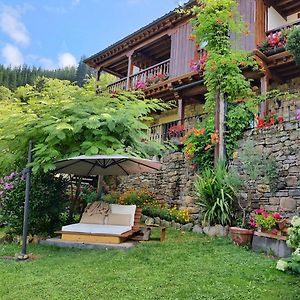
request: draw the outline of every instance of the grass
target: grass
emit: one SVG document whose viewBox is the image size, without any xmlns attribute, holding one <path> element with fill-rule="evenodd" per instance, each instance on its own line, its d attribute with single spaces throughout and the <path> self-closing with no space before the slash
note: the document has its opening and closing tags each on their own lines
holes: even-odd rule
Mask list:
<svg viewBox="0 0 300 300">
<path fill-rule="evenodd" d="M 130 299 L 212 299 L 216 300 L 220 299 L 254 299 L 275 300 L 279 299 L 290 300 L 300 299 L 300 285 L 299 277 L 281 272 L 275 269 L 276 260 L 267 257 L 233 245 L 229 240 L 220 238 L 211 238 L 190 233 L 183 233 L 168 229 L 166 242 L 149 242 L 141 244 L 129 250 L 86 250 L 64 249 L 41 246 L 30 246 L 28 250 L 39 258 L 30 262 L 22 262 L 0 259 L 0 299 L 6 300 L 11 299 L 95 299 L 108 300 L 119 299 L 123 300 Z M 2 245 L 0 247 L 0 256 L 13 255 L 20 250 L 20 245 Z"/>
</svg>

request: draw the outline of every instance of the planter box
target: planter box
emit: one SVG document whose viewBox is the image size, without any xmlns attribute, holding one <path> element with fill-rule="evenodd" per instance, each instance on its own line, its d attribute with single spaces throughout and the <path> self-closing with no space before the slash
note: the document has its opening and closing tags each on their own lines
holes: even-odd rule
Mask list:
<svg viewBox="0 0 300 300">
<path fill-rule="evenodd" d="M 286 49 L 283 45 L 282 47 L 275 48 L 270 50 L 266 50 L 262 52 L 267 56 L 270 56 L 278 53 L 286 51 Z"/>
<path fill-rule="evenodd" d="M 265 252 L 265 253 L 274 255 L 278 257 L 287 257 L 291 255 L 292 253 L 292 249 L 288 248 L 286 244 L 286 237 L 284 236 L 278 236 L 273 234 L 261 232 L 254 232 L 252 243 L 252 250 L 256 252 Z"/>
</svg>

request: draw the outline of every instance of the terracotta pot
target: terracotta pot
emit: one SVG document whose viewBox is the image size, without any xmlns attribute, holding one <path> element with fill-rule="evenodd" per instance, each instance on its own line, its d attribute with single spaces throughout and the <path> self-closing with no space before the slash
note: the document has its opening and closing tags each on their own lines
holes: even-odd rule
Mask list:
<svg viewBox="0 0 300 300">
<path fill-rule="evenodd" d="M 246 229 L 237 227 L 230 227 L 230 231 L 231 237 L 234 243 L 235 244 L 241 246 L 246 245 L 250 245 L 252 241 L 254 230 L 250 229 Z"/>
</svg>

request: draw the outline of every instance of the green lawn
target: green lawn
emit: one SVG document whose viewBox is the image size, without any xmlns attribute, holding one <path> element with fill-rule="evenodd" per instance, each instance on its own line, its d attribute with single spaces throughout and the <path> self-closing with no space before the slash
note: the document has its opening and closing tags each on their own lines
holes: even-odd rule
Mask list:
<svg viewBox="0 0 300 300">
<path fill-rule="evenodd" d="M 119 299 L 180 299 L 234 299 L 293 300 L 300 299 L 300 281 L 299 277 L 279 272 L 274 268 L 277 261 L 233 245 L 226 239 L 214 239 L 190 233 L 182 233 L 178 231 L 168 230 L 166 242 L 149 242 L 141 244 L 129 250 L 87 250 L 63 249 L 41 246 L 30 246 L 29 250 L 40 258 L 30 262 L 17 262 L 0 259 L 0 299 L 94 299 L 108 300 Z M 0 247 L 0 256 L 15 254 L 21 248 L 14 245 L 2 245 Z"/>
</svg>

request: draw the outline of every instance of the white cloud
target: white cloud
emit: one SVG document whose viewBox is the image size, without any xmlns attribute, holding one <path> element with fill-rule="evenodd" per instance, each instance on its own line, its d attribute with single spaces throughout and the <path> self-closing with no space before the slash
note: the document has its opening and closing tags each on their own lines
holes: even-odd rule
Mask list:
<svg viewBox="0 0 300 300">
<path fill-rule="evenodd" d="M 59 59 L 59 63 L 58 63 L 60 68 L 68 67 L 72 66 L 76 66 L 77 65 L 76 58 L 70 53 L 66 52 L 61 54 L 60 54 L 58 58 Z"/>
<path fill-rule="evenodd" d="M 30 41 L 29 35 L 27 29 L 20 19 L 20 15 L 17 9 L 11 8 L 13 7 L 2 7 L 1 9 L 2 11 L 0 15 L 0 26 L 1 30 L 17 43 L 24 46 L 29 45 Z"/>
<path fill-rule="evenodd" d="M 5 65 L 15 67 L 19 66 L 24 64 L 24 59 L 22 54 L 20 50 L 16 47 L 10 44 L 6 44 L 4 48 L 2 50 L 2 56 L 4 57 L 5 61 Z"/>
</svg>

